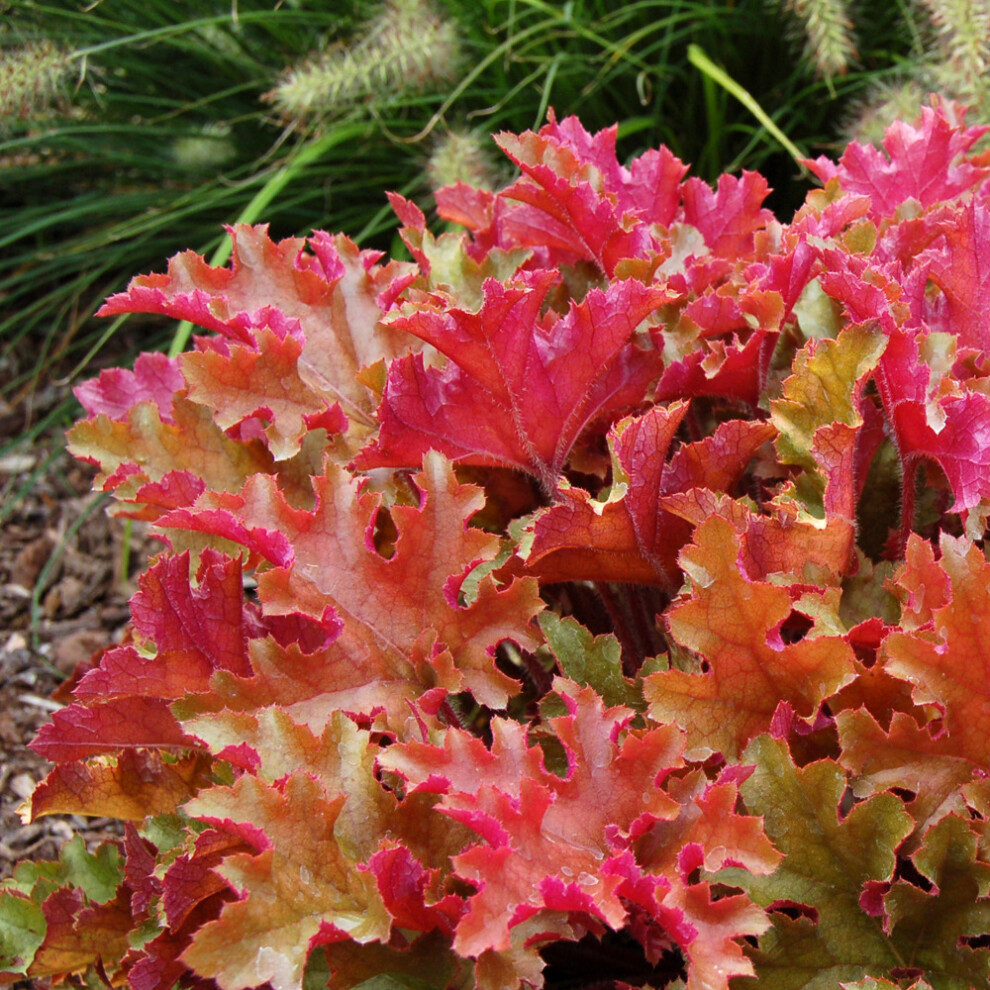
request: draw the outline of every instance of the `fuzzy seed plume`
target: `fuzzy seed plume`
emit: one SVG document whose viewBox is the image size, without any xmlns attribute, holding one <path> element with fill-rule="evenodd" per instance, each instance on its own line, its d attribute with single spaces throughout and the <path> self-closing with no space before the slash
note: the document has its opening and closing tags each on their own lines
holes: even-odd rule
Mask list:
<svg viewBox="0 0 990 990">
<path fill-rule="evenodd" d="M 451 130 L 438 139 L 426 164 L 426 176 L 430 187 L 433 191 L 458 182 L 463 182 L 478 188 L 492 190 L 498 185 L 499 175 L 491 149 L 491 142 L 483 140 L 481 135 L 473 131 Z"/>
<path fill-rule="evenodd" d="M 921 0 L 921 4 L 928 14 L 935 33 L 935 53 L 938 59 L 936 70 L 938 87 L 960 98 L 972 101 L 986 86 L 985 77 L 990 66 L 990 0 Z"/>
<path fill-rule="evenodd" d="M 803 40 L 803 56 L 820 78 L 829 79 L 843 75 L 847 72 L 857 56 L 852 23 L 847 0 L 783 0 L 781 6 L 791 16 L 799 34 Z"/>
<path fill-rule="evenodd" d="M 71 72 L 71 56 L 51 41 L 45 39 L 0 51 L 0 127 L 18 119 L 22 121 L 40 119 L 59 101 Z"/>
<path fill-rule="evenodd" d="M 274 89 L 265 95 L 281 117 L 289 122 L 338 113 L 362 104 L 372 108 L 384 105 L 404 96 L 437 90 L 455 80 L 464 61 L 457 24 L 443 15 L 426 0 L 389 0 L 378 15 L 366 24 L 355 43 L 335 47 L 288 69 Z"/>
<path fill-rule="evenodd" d="M 928 100 L 930 87 L 925 87 L 918 79 L 910 78 L 894 84 L 876 85 L 870 89 L 865 99 L 854 107 L 843 130 L 843 140 L 877 145 L 881 143 L 889 126 L 896 120 L 911 121 L 915 120 Z"/>
</svg>

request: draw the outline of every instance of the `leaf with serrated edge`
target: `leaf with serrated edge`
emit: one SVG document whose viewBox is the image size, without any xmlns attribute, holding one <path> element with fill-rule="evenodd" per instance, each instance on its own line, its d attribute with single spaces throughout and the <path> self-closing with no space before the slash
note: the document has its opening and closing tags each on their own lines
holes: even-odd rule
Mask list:
<svg viewBox="0 0 990 990">
<path fill-rule="evenodd" d="M 319 737 L 304 725 L 297 724 L 279 708 L 267 708 L 254 714 L 225 711 L 188 720 L 184 723 L 189 731 L 209 744 L 211 750 L 250 770 L 262 781 L 272 784 L 302 767 L 321 784 L 328 795 L 347 794 L 347 802 L 335 819 L 334 838 L 354 861 L 363 861 L 375 850 L 396 810 L 397 801 L 394 795 L 384 790 L 374 777 L 374 763 L 378 747 L 370 745 L 370 734 L 339 712 L 334 713 Z M 246 760 L 240 751 L 243 746 L 248 751 Z"/>
<path fill-rule="evenodd" d="M 50 814 L 68 814 L 110 817 L 122 820 L 142 821 L 149 816 L 172 813 L 201 787 L 207 785 L 212 761 L 202 753 L 194 754 L 167 762 L 153 749 L 124 749 L 113 764 L 79 761 L 59 763 L 34 790 L 30 799 L 31 820 Z"/>
<path fill-rule="evenodd" d="M 284 461 L 297 453 L 312 421 L 327 417 L 331 412 L 331 403 L 311 388 L 300 376 L 298 365 L 304 344 L 290 334 L 279 335 L 265 326 L 254 330 L 254 347 L 231 342 L 222 352 L 217 349 L 200 350 L 183 355 L 182 368 L 188 387 L 188 398 L 214 410 L 214 420 L 225 432 L 255 416 L 261 421 L 267 445 L 275 461 Z M 347 424 L 336 406 L 340 430 Z"/>
<path fill-rule="evenodd" d="M 626 708 L 605 709 L 596 692 L 557 678 L 555 688 L 568 705 L 568 714 L 549 721 L 568 754 L 569 774 L 563 779 L 543 769 L 539 746 L 530 746 L 520 727 L 500 719 L 492 723 L 495 740 L 491 752 L 461 731 L 448 730 L 443 747 L 417 743 L 394 744 L 381 754 L 379 764 L 402 775 L 411 786 L 445 794 L 439 808 L 478 833 L 485 841 L 454 857 L 456 872 L 480 886 L 456 932 L 455 950 L 472 956 L 487 950 L 504 951 L 511 946 L 511 930 L 517 922 L 547 908 L 587 912 L 613 926 L 621 924 L 626 914 L 614 892 L 618 877 L 604 882 L 598 876 L 600 862 L 610 849 L 608 835 L 624 833 L 642 823 L 676 816 L 678 807 L 659 786 L 670 771 L 680 765 L 681 734 L 671 725 L 644 731 L 629 730 L 620 745 L 616 733 L 634 714 Z"/>
<path fill-rule="evenodd" d="M 670 297 L 664 289 L 646 286 L 634 279 L 613 282 L 604 290 L 594 288 L 562 316 L 544 307 L 545 294 L 558 276 L 543 270 L 504 285 L 489 278 L 483 285 L 484 302 L 478 311 L 423 306 L 407 307 L 390 321 L 436 347 L 449 359 L 444 368 L 427 368 L 420 353 L 392 362 L 379 413 L 381 428 L 377 442 L 366 447 L 354 461 L 359 468 L 418 466 L 427 450 L 434 449 L 465 463 L 515 467 L 534 476 L 548 494 L 554 491 L 571 448 L 592 420 L 614 416 L 639 403 L 662 367 L 658 351 L 636 343 L 636 331 L 646 318 Z"/>
<path fill-rule="evenodd" d="M 990 677 L 987 672 L 985 620 L 990 613 L 990 565 L 979 548 L 964 539 L 942 535 L 940 567 L 949 577 L 949 595 L 947 603 L 933 610 L 933 631 L 893 632 L 883 641 L 880 658 L 888 672 L 915 685 L 914 699 L 919 704 L 935 703 L 943 712 L 943 730 L 953 742 L 953 754 L 968 761 L 981 772 L 987 766 L 987 740 L 990 735 Z"/>
<path fill-rule="evenodd" d="M 905 880 L 897 880 L 884 898 L 884 926 L 902 958 L 923 971 L 934 987 L 986 987 L 990 974 L 990 948 L 960 944 L 961 937 L 984 937 L 990 929 L 990 866 L 980 860 L 978 844 L 985 840 L 971 829 L 967 818 L 950 815 L 928 830 L 921 848 L 911 856 L 916 869 L 934 886 L 929 892 Z"/>
<path fill-rule="evenodd" d="M 128 902 L 129 898 L 123 890 L 114 899 L 102 904 L 87 906 L 79 889 L 63 888 L 48 896 L 43 905 L 46 925 L 45 940 L 36 952 L 27 972 L 29 977 L 59 976 L 102 963 L 110 978 L 119 976 L 117 963 L 128 951 L 128 935 L 134 925 Z"/>
<path fill-rule="evenodd" d="M 271 471 L 273 464 L 269 452 L 258 442 L 243 443 L 230 439 L 216 426 L 208 409 L 177 396 L 174 403 L 174 423 L 164 423 L 152 402 L 141 402 L 131 408 L 126 420 L 114 421 L 103 415 L 79 423 L 68 432 L 69 450 L 77 457 L 98 465 L 101 470 L 93 484 L 97 489 L 116 489 L 118 497 L 132 496 L 144 481 L 159 481 L 172 471 L 189 471 L 215 491 L 237 491 L 248 477 Z"/>
<path fill-rule="evenodd" d="M 636 861 L 652 873 L 671 876 L 679 874 L 684 883 L 695 868 L 702 866 L 709 872 L 715 872 L 725 866 L 741 866 L 755 874 L 771 874 L 782 858 L 769 841 L 758 817 L 741 815 L 736 811 L 738 785 L 728 782 L 712 782 L 700 771 L 692 771 L 683 777 L 671 780 L 667 791 L 681 806 L 677 819 L 657 821 L 635 843 Z"/>
<path fill-rule="evenodd" d="M 894 712 L 887 733 L 866 710 L 837 712 L 836 719 L 842 751 L 839 762 L 852 773 L 854 792 L 860 796 L 881 792 L 892 787 L 912 791 L 917 796 L 907 805 L 919 830 L 949 811 L 963 812 L 965 805 L 962 787 L 973 779 L 975 766 L 958 753 L 956 740 L 948 735 L 933 735 L 929 729 L 920 727 L 913 717 L 902 712 Z"/>
<path fill-rule="evenodd" d="M 860 900 L 867 883 L 890 881 L 894 873 L 896 848 L 914 827 L 900 799 L 887 792 L 856 805 L 840 820 L 838 807 L 846 787 L 845 773 L 832 760 L 822 760 L 800 768 L 794 767 L 785 744 L 761 735 L 750 744 L 741 760 L 756 767 L 740 788 L 747 811 L 763 816 L 766 834 L 785 858 L 774 874 L 762 876 L 731 868 L 717 874 L 719 879 L 742 887 L 757 903 L 769 907 L 776 903 L 803 906 L 811 916 L 793 920 L 774 914 L 774 930 L 761 938 L 759 951 L 753 955 L 759 980 L 772 987 L 825 987 L 840 979 L 855 980 L 867 975 L 884 976 L 903 962 L 878 920 L 863 911 Z"/>
<path fill-rule="evenodd" d="M 589 685 L 599 694 L 607 706 L 624 705 L 634 708 L 643 708 L 642 694 L 627 677 L 623 676 L 620 644 L 614 635 L 593 636 L 591 632 L 571 617 L 561 618 L 554 612 L 546 611 L 539 616 L 539 623 L 564 675 L 582 686 Z"/>
<path fill-rule="evenodd" d="M 747 579 L 736 563 L 740 550 L 740 537 L 728 520 L 716 516 L 699 525 L 692 544 L 685 548 L 680 561 L 693 582 L 689 599 L 668 610 L 668 624 L 674 639 L 700 656 L 711 667 L 707 673 L 691 674 L 678 670 L 660 671 L 644 679 L 644 692 L 650 716 L 660 721 L 673 721 L 688 732 L 687 756 L 698 759 L 719 751 L 730 762 L 735 761 L 750 739 L 767 730 L 780 702 L 787 702 L 803 717 L 814 717 L 821 702 L 853 678 L 853 652 L 847 642 L 835 636 L 807 636 L 798 643 L 786 644 L 780 639 L 779 626 L 792 612 L 791 596 L 786 588 Z"/>
<path fill-rule="evenodd" d="M 857 142 L 850 143 L 837 166 L 825 159 L 807 163 L 823 181 L 837 174 L 843 189 L 850 193 L 868 195 L 871 200 L 871 217 L 893 216 L 899 204 L 909 199 L 917 200 L 923 208 L 955 197 L 986 178 L 986 169 L 965 161 L 963 156 L 986 131 L 984 126 L 964 128 L 951 120 L 945 106 L 922 107 L 920 122 L 916 125 L 896 120 L 887 131 L 882 143 L 883 149 Z"/>
<path fill-rule="evenodd" d="M 118 368 L 103 370 L 97 378 L 86 381 L 74 388 L 74 393 L 90 416 L 105 414 L 111 419 L 126 419 L 128 410 L 140 401 L 149 401 L 157 405 L 162 422 L 172 422 L 172 406 L 174 394 L 186 386 L 177 360 L 159 352 L 139 354 L 135 362 L 133 371 Z"/>
<path fill-rule="evenodd" d="M 817 429 L 836 423 L 857 427 L 863 422 L 858 406 L 858 399 L 869 375 L 877 363 L 886 343 L 884 335 L 874 326 L 860 325 L 843 329 L 835 340 L 811 341 L 795 358 L 792 375 L 783 384 L 783 398 L 771 402 L 771 418 L 779 433 L 776 445 L 782 463 L 798 465 L 816 472 L 820 466 L 812 448 Z"/>
<path fill-rule="evenodd" d="M 268 237 L 267 227 L 242 224 L 231 229 L 233 247 L 230 268 L 212 268 L 191 251 L 172 257 L 167 274 L 135 277 L 126 292 L 113 295 L 99 312 L 101 316 L 130 312 L 158 313 L 192 322 L 243 344 L 251 343 L 253 317 L 269 309 L 298 324 L 304 345 L 299 364 L 300 379 L 329 402 L 339 402 L 345 413 L 369 424 L 373 421 L 373 405 L 368 391 L 355 380 L 359 369 L 410 348 L 407 340 L 380 322 L 382 313 L 376 299 L 397 272 L 395 264 L 383 269 L 376 266 L 380 253 L 360 250 L 346 237 L 317 232 L 308 241 L 312 253 L 305 252 L 302 238 L 287 238 L 276 243 Z"/>
<path fill-rule="evenodd" d="M 664 585 L 671 591 L 681 582 L 676 556 L 690 535 L 690 525 L 663 507 L 663 497 L 698 487 L 722 492 L 734 484 L 760 445 L 774 434 L 772 425 L 734 420 L 720 425 L 712 437 L 679 447 L 668 462 L 669 448 L 689 406 L 677 402 L 666 408 L 656 406 L 643 415 L 621 421 L 607 435 L 612 458 L 612 489 L 606 501 L 594 501 L 579 487 L 561 490 L 562 502 L 540 512 L 528 528 L 532 533 L 518 549 L 527 570 L 546 582 L 573 580 L 617 581 Z"/>
<path fill-rule="evenodd" d="M 291 549 L 291 563 L 259 574 L 258 593 L 266 614 L 289 615 L 300 611 L 322 621 L 328 610 L 335 611 L 344 624 L 347 639 L 365 652 L 373 668 L 356 667 L 348 674 L 361 684 L 374 682 L 373 669 L 386 667 L 398 673 L 386 679 L 416 683 L 416 668 L 434 665 L 436 682 L 419 684 L 422 690 L 440 685 L 451 691 L 470 690 L 481 703 L 502 709 L 518 684 L 496 669 L 491 656 L 498 643 L 510 638 L 526 648 L 535 648 L 542 640 L 529 619 L 542 609 L 533 579 L 521 579 L 499 589 L 490 576 L 482 579 L 476 599 L 468 607 L 457 606 L 457 591 L 464 572 L 480 561 L 497 557 L 499 538 L 467 526 L 467 519 L 484 504 L 480 489 L 458 482 L 447 459 L 432 451 L 425 459 L 422 472 L 412 476 L 422 495 L 419 507 L 396 505 L 389 510 L 399 534 L 393 557 L 386 559 L 369 545 L 366 534 L 376 519 L 381 497 L 361 490 L 356 480 L 340 467 L 328 463 L 325 476 L 312 479 L 318 504 L 311 513 L 288 505 L 271 477 L 258 475 L 248 483 L 228 515 L 244 529 L 283 533 Z M 391 714 L 409 711 L 399 697 Z M 448 649 L 454 666 L 442 662 Z"/>
<path fill-rule="evenodd" d="M 46 929 L 45 917 L 40 905 L 33 902 L 28 896 L 4 889 L 0 894 L 0 973 L 25 975 L 38 949 L 44 941 Z"/>
<path fill-rule="evenodd" d="M 390 922 L 372 878 L 345 855 L 333 835 L 334 824 L 347 798 L 328 795 L 320 784 L 304 772 L 296 772 L 277 790 L 250 776 L 241 777 L 231 788 L 217 788 L 200 794 L 185 809 L 191 816 L 222 825 L 224 821 L 246 822 L 263 831 L 270 845 L 256 855 L 238 854 L 227 858 L 217 869 L 238 895 L 238 900 L 226 905 L 218 919 L 200 927 L 182 958 L 198 974 L 214 978 L 223 990 L 240 990 L 269 981 L 276 990 L 301 990 L 303 973 L 310 947 L 327 925 L 360 943 L 388 939 Z"/>
</svg>

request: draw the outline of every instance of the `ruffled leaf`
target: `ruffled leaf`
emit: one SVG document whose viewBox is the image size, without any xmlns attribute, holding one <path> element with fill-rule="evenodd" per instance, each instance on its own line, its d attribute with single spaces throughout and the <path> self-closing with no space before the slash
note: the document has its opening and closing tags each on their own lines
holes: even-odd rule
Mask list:
<svg viewBox="0 0 990 990">
<path fill-rule="evenodd" d="M 788 589 L 749 578 L 737 563 L 740 553 L 740 537 L 727 520 L 716 516 L 698 527 L 692 544 L 682 553 L 682 564 L 693 582 L 690 597 L 668 611 L 668 624 L 676 640 L 696 654 L 704 666 L 700 674 L 673 669 L 649 675 L 643 683 L 651 717 L 680 725 L 687 732 L 689 756 L 702 757 L 719 752 L 730 762 L 738 758 L 750 739 L 767 730 L 781 701 L 791 705 L 803 718 L 814 718 L 822 701 L 853 679 L 853 652 L 847 643 L 833 635 L 808 635 L 798 642 L 786 643 L 779 632 L 793 609 Z"/>
<path fill-rule="evenodd" d="M 365 448 L 355 461 L 359 468 L 418 466 L 427 450 L 434 449 L 465 463 L 512 466 L 535 476 L 547 491 L 553 491 L 573 444 L 594 419 L 608 419 L 640 401 L 660 369 L 659 353 L 636 342 L 636 330 L 669 294 L 633 280 L 612 283 L 605 291 L 594 289 L 563 316 L 541 309 L 553 276 L 547 272 L 535 274 L 530 285 L 484 282 L 484 302 L 479 312 L 416 306 L 390 321 L 436 347 L 449 359 L 443 368 L 427 367 L 419 354 L 392 362 L 379 415 L 382 428 L 377 442 Z"/>
</svg>

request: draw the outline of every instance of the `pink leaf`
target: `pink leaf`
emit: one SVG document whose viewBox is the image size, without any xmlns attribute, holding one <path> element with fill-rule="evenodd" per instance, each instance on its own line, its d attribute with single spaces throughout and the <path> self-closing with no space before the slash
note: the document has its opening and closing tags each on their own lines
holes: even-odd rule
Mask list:
<svg viewBox="0 0 990 990">
<path fill-rule="evenodd" d="M 88 380 L 74 389 L 74 393 L 87 412 L 92 416 L 104 414 L 115 420 L 126 419 L 128 411 L 138 402 L 149 401 L 156 403 L 162 422 L 173 423 L 172 402 L 174 393 L 185 385 L 177 360 L 157 352 L 139 354 L 132 372 L 126 369 L 113 369 L 102 371 L 98 378 Z"/>
</svg>

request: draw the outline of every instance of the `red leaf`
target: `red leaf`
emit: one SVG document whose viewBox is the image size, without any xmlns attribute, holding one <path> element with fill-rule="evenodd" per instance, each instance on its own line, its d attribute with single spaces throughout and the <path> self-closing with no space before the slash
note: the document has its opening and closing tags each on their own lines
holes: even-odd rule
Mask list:
<svg viewBox="0 0 990 990">
<path fill-rule="evenodd" d="M 677 815 L 678 807 L 659 786 L 670 771 L 680 765 L 681 734 L 669 725 L 643 732 L 629 730 L 620 744 L 618 735 L 633 714 L 623 707 L 606 710 L 595 691 L 559 679 L 555 685 L 567 704 L 570 713 L 550 721 L 568 756 L 568 775 L 562 779 L 543 769 L 538 747 L 528 746 L 523 729 L 503 720 L 493 720 L 494 745 L 490 754 L 480 742 L 454 729 L 446 733 L 443 748 L 419 743 L 398 744 L 383 752 L 378 762 L 404 776 L 414 786 L 445 793 L 439 808 L 486 840 L 453 858 L 458 874 L 480 886 L 456 929 L 455 951 L 466 955 L 509 950 L 511 929 L 542 909 L 581 912 L 621 928 L 626 913 L 613 891 L 619 879 L 602 877 L 601 861 L 610 848 L 610 840 L 646 823 Z M 608 803 L 596 799 L 608 793 Z"/>
<path fill-rule="evenodd" d="M 480 844 L 453 858 L 457 873 L 481 888 L 468 902 L 468 908 L 458 925 L 453 947 L 459 955 L 476 956 L 487 950 L 504 951 L 511 947 L 510 929 L 543 909 L 587 914 L 600 918 L 614 928 L 622 928 L 627 912 L 615 892 L 617 880 L 598 876 L 601 858 L 587 850 L 549 839 L 542 825 L 553 796 L 547 788 L 524 777 L 516 799 L 485 785 L 468 801 L 459 801 L 455 807 L 443 806 L 447 813 L 492 840 L 491 831 L 485 828 L 486 823 L 500 823 L 500 834 L 494 847 Z"/>
<path fill-rule="evenodd" d="M 669 365 L 661 376 L 654 398 L 657 403 L 682 398 L 712 396 L 738 399 L 756 408 L 777 340 L 777 326 L 767 330 L 761 327 L 750 334 L 744 342 L 734 339 L 728 342 L 718 339 L 706 343 L 705 349 L 692 350 L 685 358 Z"/>
<path fill-rule="evenodd" d="M 132 518 L 148 521 L 156 521 L 162 513 L 172 509 L 191 505 L 206 488 L 205 481 L 191 470 L 168 471 L 157 481 L 142 485 L 135 494 L 135 501 L 145 508 L 129 511 L 125 514 Z"/>
<path fill-rule="evenodd" d="M 919 456 L 926 456 L 937 462 L 952 487 L 954 500 L 950 511 L 961 512 L 977 507 L 982 500 L 990 498 L 990 396 L 978 391 L 965 391 L 958 387 L 951 390 L 952 379 L 939 377 L 920 355 L 922 334 L 895 328 L 891 329 L 887 347 L 880 361 L 876 381 L 888 418 L 893 428 L 899 454 L 906 466 L 915 464 Z M 914 470 L 908 473 L 913 484 Z M 911 518 L 904 522 L 910 527 Z"/>
<path fill-rule="evenodd" d="M 715 515 L 729 522 L 739 535 L 739 551 L 736 565 L 747 580 L 761 581 L 775 574 L 787 575 L 794 581 L 815 584 L 837 582 L 850 560 L 853 527 L 847 518 L 827 519 L 824 526 L 808 516 L 801 518 L 796 503 L 786 500 L 771 504 L 772 514 L 755 514 L 745 503 L 701 489 L 664 496 L 663 507 L 697 526 Z"/>
<path fill-rule="evenodd" d="M 481 741 L 453 728 L 445 733 L 442 747 L 416 742 L 397 744 L 383 753 L 378 762 L 400 773 L 418 790 L 464 795 L 476 794 L 483 784 L 516 798 L 524 778 L 529 777 L 553 790 L 555 798 L 545 827 L 549 834 L 577 847 L 608 849 L 606 831 L 628 832 L 639 819 L 670 818 L 678 809 L 658 786 L 668 772 L 680 765 L 681 733 L 669 724 L 641 733 L 629 731 L 620 744 L 619 735 L 633 715 L 624 707 L 605 709 L 601 697 L 593 690 L 560 678 L 553 683 L 568 707 L 569 714 L 548 720 L 567 752 L 569 771 L 563 779 L 544 769 L 540 747 L 528 745 L 523 727 L 503 719 L 492 720 L 493 743 L 490 752 Z M 604 791 L 613 795 L 607 807 L 590 808 L 587 804 L 588 795 Z"/>
<path fill-rule="evenodd" d="M 146 748 L 169 750 L 182 750 L 198 748 L 197 741 L 185 733 L 169 709 L 167 700 L 155 697 L 125 697 L 89 706 L 73 705 L 53 713 L 51 722 L 42 726 L 31 747 L 42 756 L 55 762 L 79 760 L 95 755 L 111 753 L 121 749 Z"/>
<path fill-rule="evenodd" d="M 735 259 L 743 257 L 752 252 L 755 232 L 760 229 L 774 216 L 770 211 L 760 207 L 770 190 L 766 180 L 760 173 L 744 171 L 740 178 L 723 173 L 719 178 L 717 190 L 713 190 L 708 184 L 697 178 L 688 179 L 684 184 L 684 220 L 698 229 L 702 234 L 706 244 L 714 254 Z"/>
<path fill-rule="evenodd" d="M 214 981 L 198 977 L 180 960 L 180 956 L 188 946 L 192 935 L 197 928 L 215 918 L 224 900 L 222 892 L 214 892 L 212 898 L 206 898 L 185 921 L 183 927 L 178 930 L 167 928 L 157 937 L 141 946 L 141 950 L 131 950 L 130 959 L 139 956 L 127 973 L 129 990 L 171 990 L 178 985 L 189 990 L 216 990 L 217 985 Z"/>
<path fill-rule="evenodd" d="M 501 148 L 520 168 L 524 176 L 499 195 L 526 205 L 506 210 L 501 228 L 503 237 L 514 244 L 554 249 L 596 263 L 608 276 L 613 274 L 617 261 L 644 256 L 654 243 L 649 224 L 670 225 L 680 206 L 680 182 L 687 169 L 668 149 L 650 151 L 636 159 L 628 170 L 617 162 L 615 148 L 616 126 L 591 136 L 573 116 L 558 124 L 551 111 L 549 123 L 536 134 L 530 131 L 518 136 L 504 133 L 496 138 Z"/>
<path fill-rule="evenodd" d="M 462 181 L 434 191 L 438 215 L 449 222 L 458 224 L 472 231 L 482 230 L 491 225 L 495 194 L 487 190 L 472 187 Z"/>
<path fill-rule="evenodd" d="M 162 558 L 139 580 L 140 590 L 131 601 L 136 630 L 158 647 L 155 657 L 144 656 L 130 644 L 105 652 L 98 666 L 84 675 L 72 693 L 81 702 L 55 713 L 51 723 L 42 728 L 34 745 L 37 751 L 60 763 L 116 750 L 199 748 L 196 740 L 184 733 L 168 707 L 171 700 L 208 689 L 212 675 L 221 670 L 249 674 L 243 618 L 243 593 L 240 563 L 208 549 L 202 553 L 196 588 L 190 587 L 188 554 Z M 187 795 L 198 770 L 195 760 L 180 773 L 161 765 L 153 774 L 150 763 L 143 771 L 135 769 L 133 756 L 115 767 L 67 769 L 50 781 L 45 801 L 64 801 L 67 788 L 95 814 L 110 803 L 128 811 L 120 817 L 140 817 L 126 791 L 141 787 L 126 782 L 135 775 L 145 782 L 147 799 L 167 803 Z M 158 758 L 146 753 L 141 759 L 154 762 Z M 69 773 L 75 773 L 76 783 L 69 785 Z"/>
<path fill-rule="evenodd" d="M 163 890 L 161 880 L 154 875 L 156 865 L 155 854 L 157 850 L 153 844 L 141 838 L 133 824 L 127 822 L 123 843 L 123 849 L 125 853 L 125 883 L 131 894 L 131 911 L 136 916 L 145 915 Z"/>
<path fill-rule="evenodd" d="M 178 807 L 208 783 L 212 761 L 205 754 L 197 753 L 169 762 L 163 761 L 160 753 L 153 749 L 122 749 L 113 765 L 77 761 L 59 763 L 33 791 L 30 802 L 32 820 L 47 814 L 72 814 L 115 818 L 124 821 L 142 821 L 149 816 L 174 813 Z"/>
<path fill-rule="evenodd" d="M 484 303 L 478 312 L 417 307 L 390 321 L 436 347 L 449 359 L 445 368 L 426 368 L 421 354 L 393 361 L 379 414 L 382 426 L 378 440 L 360 453 L 355 462 L 361 470 L 383 466 L 418 466 L 426 450 L 436 449 L 465 463 L 514 466 L 535 476 L 547 491 L 555 490 L 559 475 L 575 441 L 593 420 L 609 418 L 640 401 L 661 367 L 658 353 L 636 345 L 636 330 L 657 307 L 670 298 L 668 293 L 633 280 L 614 282 L 604 291 L 593 289 L 562 318 L 552 310 L 541 313 L 546 291 L 557 276 L 547 271 L 507 286 L 490 279 L 484 282 Z"/>
<path fill-rule="evenodd" d="M 951 219 L 940 224 L 943 235 L 933 247 L 918 256 L 915 263 L 920 267 L 928 265 L 927 277 L 943 292 L 947 311 L 947 324 L 945 328 L 956 335 L 961 345 L 974 348 L 984 353 L 990 351 L 990 337 L 984 317 L 990 298 L 990 270 L 986 262 L 987 248 L 990 243 L 990 205 L 985 198 L 973 199 L 952 215 Z"/>
<path fill-rule="evenodd" d="M 169 927 L 176 932 L 188 926 L 192 915 L 214 901 L 213 917 L 219 910 L 222 902 L 232 899 L 228 886 L 213 870 L 224 858 L 237 852 L 256 851 L 254 847 L 233 830 L 207 829 L 195 836 L 191 852 L 180 855 L 167 867 L 162 884 L 162 904 Z"/>
<path fill-rule="evenodd" d="M 753 874 L 763 875 L 773 873 L 781 858 L 765 835 L 760 818 L 737 813 L 738 783 L 727 780 L 712 783 L 701 771 L 693 771 L 684 777 L 671 782 L 668 790 L 681 806 L 678 818 L 655 822 L 634 844 L 636 862 L 649 873 L 671 877 L 678 876 L 686 884 L 693 870 L 700 867 L 711 873 L 728 866 L 742 866 Z"/>
<path fill-rule="evenodd" d="M 603 873 L 624 878 L 617 891 L 632 908 L 631 929 L 649 954 L 653 934 L 650 929 L 656 927 L 682 950 L 687 964 L 688 985 L 727 990 L 730 976 L 753 975 L 753 967 L 736 940 L 760 934 L 770 925 L 765 913 L 746 896 L 713 897 L 710 885 L 705 882 L 687 885 L 678 880 L 642 871 L 629 854 L 611 858 L 604 864 Z"/>
<path fill-rule="evenodd" d="M 130 602 L 135 630 L 155 643 L 161 652 L 181 652 L 202 665 L 204 683 L 215 670 L 226 670 L 243 675 L 251 669 L 247 660 L 243 610 L 244 598 L 240 561 L 206 548 L 200 556 L 195 588 L 190 585 L 189 553 L 161 559 L 139 578 L 139 589 Z"/>
<path fill-rule="evenodd" d="M 214 409 L 214 421 L 227 432 L 253 418 L 259 420 L 268 447 L 276 461 L 283 461 L 298 453 L 303 440 L 316 423 L 340 433 L 348 424 L 338 403 L 333 404 L 304 380 L 299 363 L 304 344 L 296 335 L 275 333 L 269 326 L 261 325 L 253 331 L 253 346 L 233 343 L 221 349 L 204 349 L 184 355 L 182 365 L 190 399 Z"/>
<path fill-rule="evenodd" d="M 905 547 L 905 557 L 890 588 L 897 596 L 901 606 L 899 631 L 910 632 L 931 627 L 936 613 L 949 605 L 951 594 L 949 576 L 936 558 L 933 546 L 928 542 L 912 536 Z"/>
<path fill-rule="evenodd" d="M 407 718 L 406 699 L 438 685 L 452 691 L 471 690 L 480 702 L 501 709 L 518 685 L 496 669 L 490 655 L 505 638 L 534 649 L 541 639 L 529 620 L 542 607 L 530 578 L 499 589 L 489 576 L 481 580 L 475 601 L 463 607 L 457 603 L 460 586 L 467 569 L 498 554 L 499 538 L 465 525 L 484 502 L 480 490 L 457 482 L 449 464 L 438 454 L 429 454 L 414 480 L 422 494 L 419 507 L 395 505 L 389 512 L 399 534 L 393 556 L 381 557 L 370 538 L 382 503 L 379 496 L 366 492 L 343 468 L 328 464 L 325 476 L 312 479 L 317 504 L 312 513 L 289 505 L 270 476 L 255 476 L 239 497 L 225 497 L 223 511 L 189 512 L 180 521 L 251 544 L 257 534 L 279 536 L 281 547 L 292 555 L 258 577 L 258 594 L 267 616 L 308 614 L 329 630 L 334 611 L 345 624 L 340 637 L 318 663 L 293 648 L 260 647 L 255 669 L 263 662 L 270 673 L 256 682 L 262 692 L 275 666 L 285 671 L 276 679 L 288 693 L 267 703 L 290 703 L 339 689 L 335 707 L 367 712 L 384 706 L 391 718 Z"/>
<path fill-rule="evenodd" d="M 373 855 L 368 862 L 368 867 L 376 879 L 384 903 L 397 927 L 425 933 L 437 929 L 448 935 L 452 935 L 455 927 L 464 910 L 464 899 L 455 895 L 448 895 L 436 903 L 428 904 L 426 900 L 426 890 L 432 871 L 426 871 L 405 847 L 390 844 Z"/>
<path fill-rule="evenodd" d="M 107 903 L 86 907 L 82 892 L 77 889 L 61 888 L 53 893 L 45 900 L 43 907 L 47 929 L 44 942 L 35 954 L 33 962 L 27 971 L 28 976 L 51 976 L 62 977 L 105 959 L 111 963 L 124 955 L 128 947 L 127 937 L 134 924 L 123 892 Z"/>
</svg>

